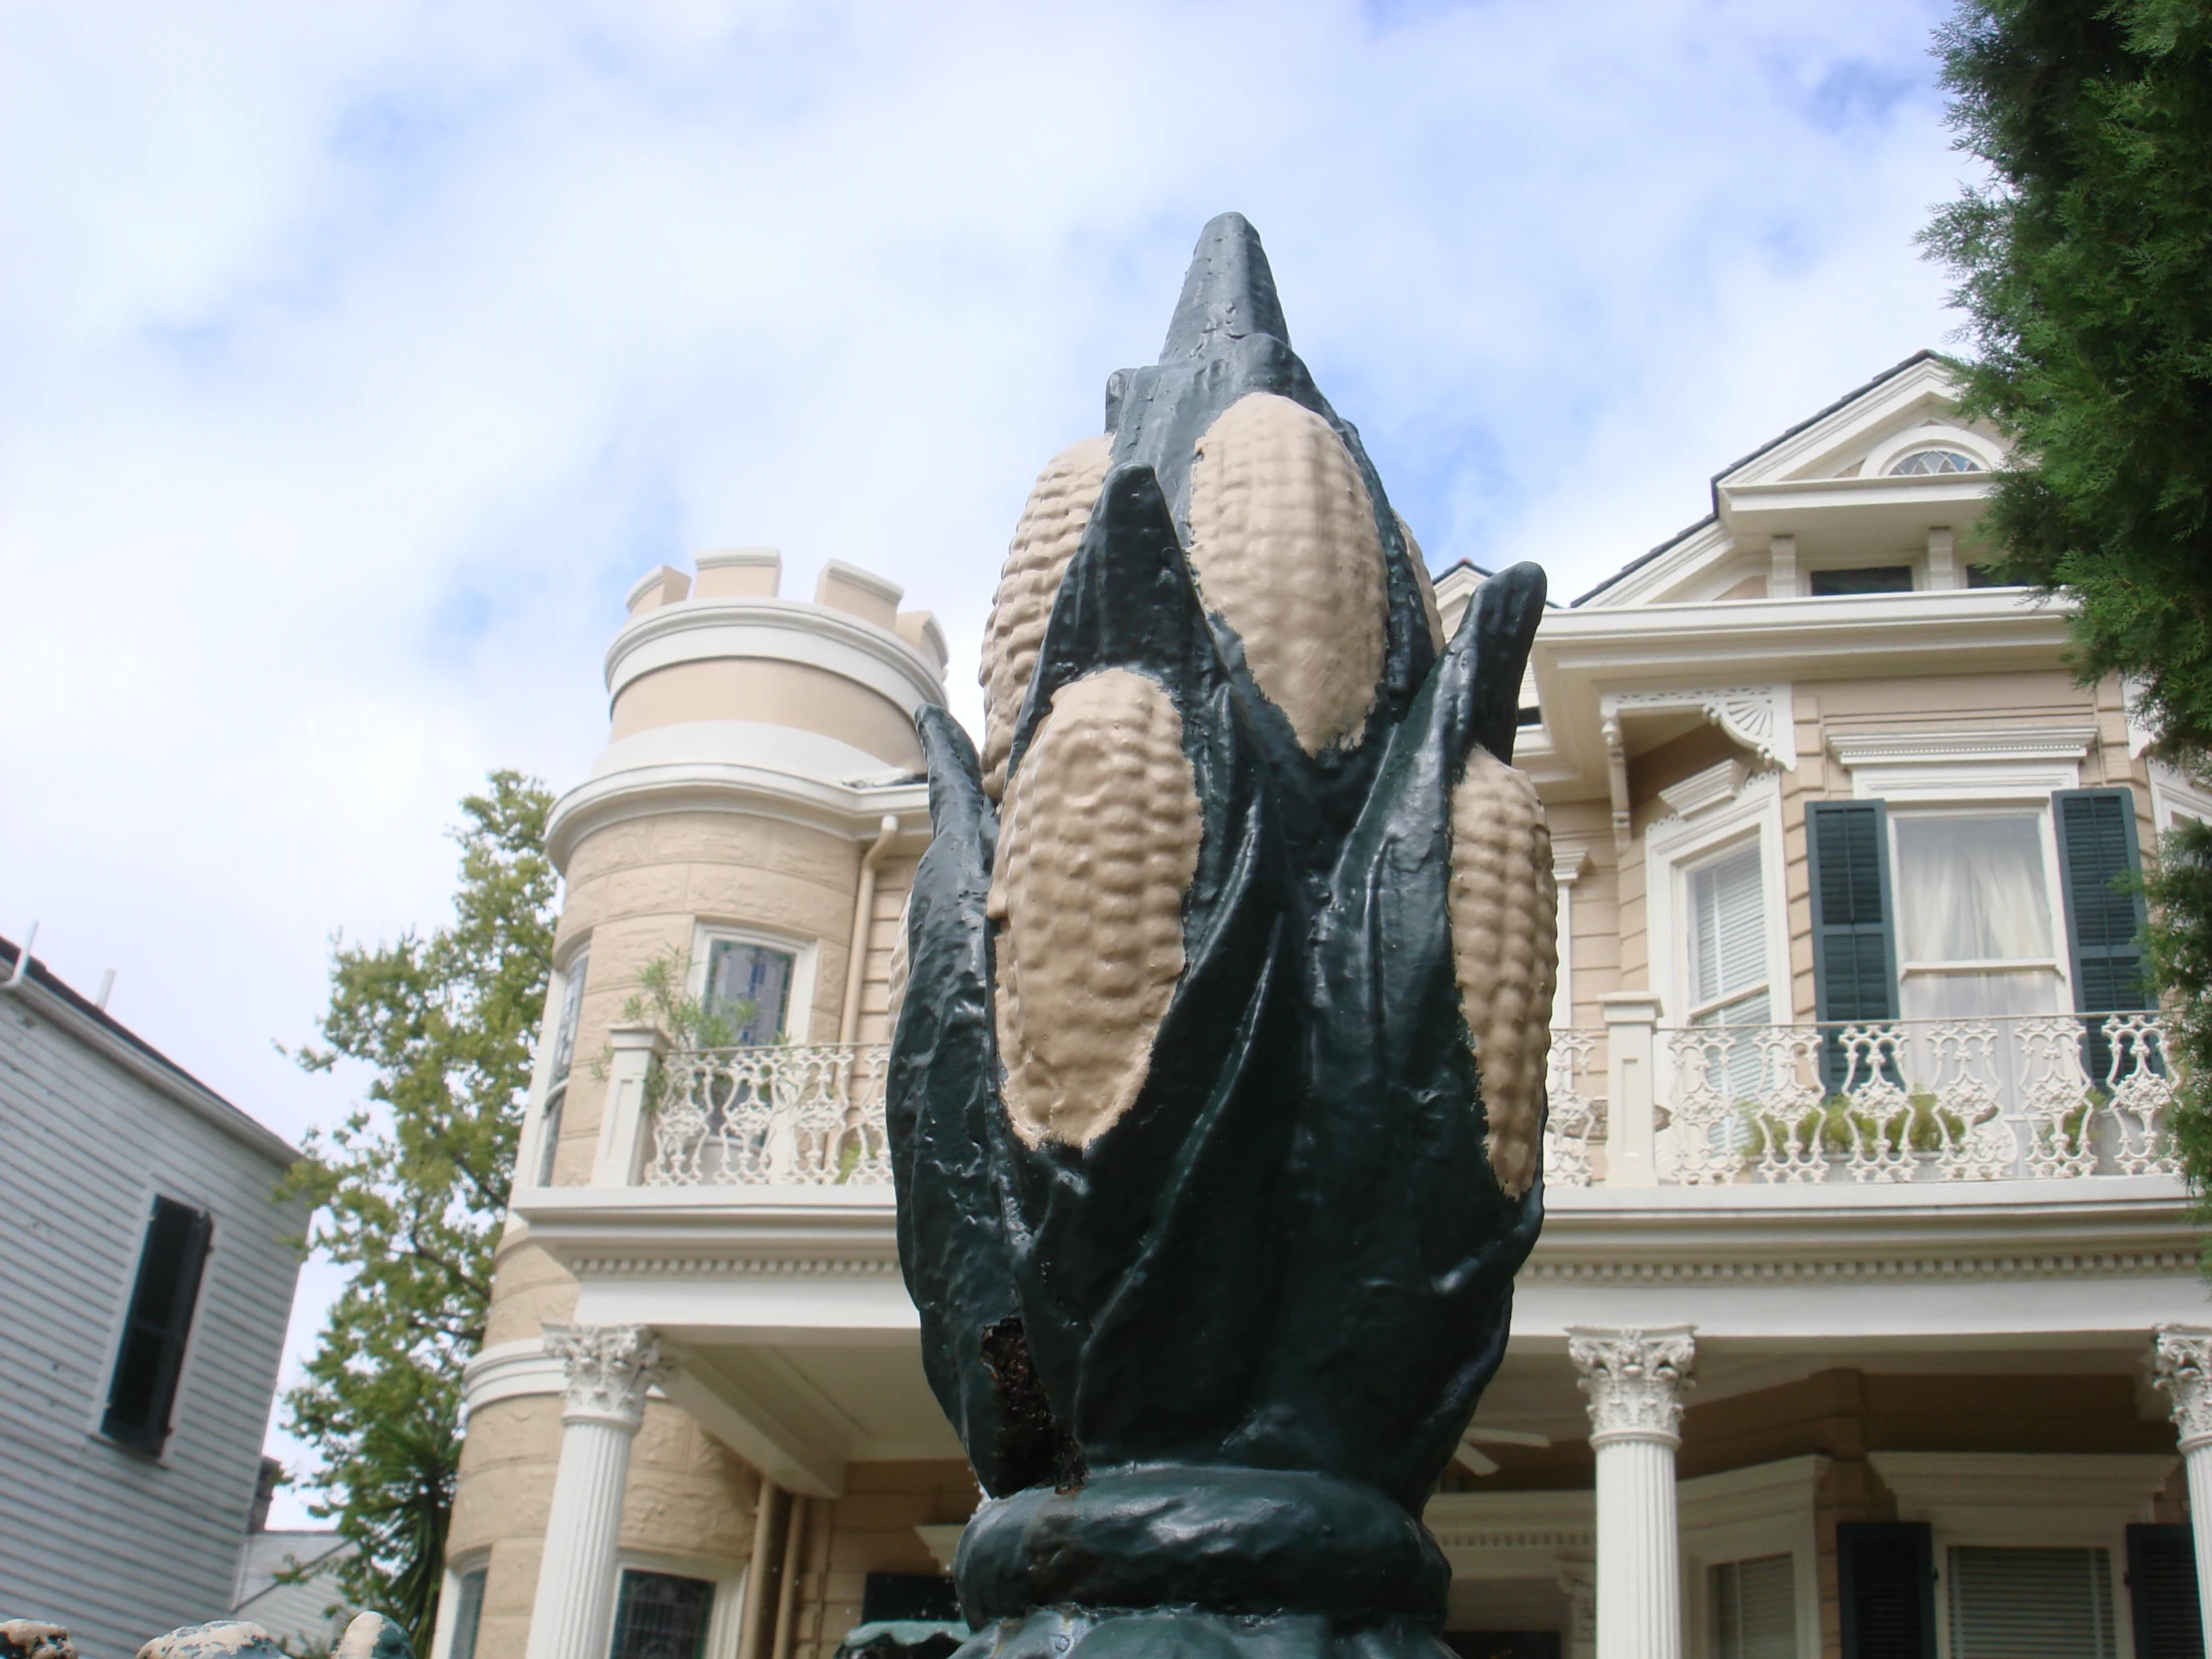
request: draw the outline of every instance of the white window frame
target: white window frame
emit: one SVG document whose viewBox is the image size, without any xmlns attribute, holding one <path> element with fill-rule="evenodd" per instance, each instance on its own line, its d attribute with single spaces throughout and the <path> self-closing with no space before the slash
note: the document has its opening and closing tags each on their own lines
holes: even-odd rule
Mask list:
<svg viewBox="0 0 2212 1659">
<path fill-rule="evenodd" d="M 580 959 L 589 958 L 591 943 L 589 934 L 568 947 L 549 976 L 522 1131 L 519 1138 L 512 1186 L 517 1190 L 539 1190 L 537 1177 L 544 1160 L 542 1155 L 549 1096 L 553 1087 L 552 1064 L 571 971 Z M 572 1053 L 569 1077 L 573 1076 L 579 1058 Z"/>
<path fill-rule="evenodd" d="M 1830 1458 L 1809 1454 L 1681 1481 L 1678 1485 L 1681 1567 L 1681 1595 L 1687 1652 L 1712 1659 L 1712 1614 L 1708 1569 L 1729 1562 L 1786 1554 L 1792 1558 L 1796 1637 L 1798 1659 L 1821 1659 L 1819 1552 L 1815 1508 L 1818 1487 Z"/>
<path fill-rule="evenodd" d="M 693 998 L 704 998 L 713 945 L 724 942 L 756 945 L 790 954 L 795 958 L 783 1040 L 796 1046 L 810 1043 L 817 981 L 820 941 L 751 926 L 701 922 L 695 929 L 687 991 Z"/>
<path fill-rule="evenodd" d="M 2004 462 L 2004 451 L 1995 441 L 1967 427 L 1938 421 L 1907 426 L 1871 447 L 1862 463 L 1860 477 L 1890 478 L 1890 466 L 1910 453 L 1928 449 L 1946 449 L 1963 453 L 1980 461 L 1985 473 L 1997 471 Z M 1977 476 L 1972 474 L 1936 475 L 1953 478 Z"/>
<path fill-rule="evenodd" d="M 2057 1011 L 2071 1011 L 2071 984 L 2066 919 L 2053 813 L 2047 792 L 2037 804 L 2025 799 L 1976 800 L 1960 802 L 1891 804 L 1885 818 L 1889 839 L 1886 849 L 1896 887 L 1896 873 L 1902 866 L 1898 838 L 1899 819 L 2031 817 L 2036 821 L 2045 881 L 2047 935 L 2055 952 L 2051 956 L 1951 961 L 1914 961 L 1906 956 L 1903 917 L 1893 918 L 1899 974 L 1899 1008 L 1904 1008 L 1905 982 L 1914 974 L 1933 976 L 1978 973 L 2023 973 L 2043 969 L 2055 975 Z"/>
<path fill-rule="evenodd" d="M 712 1582 L 714 1594 L 703 1659 L 735 1659 L 743 1623 L 742 1607 L 747 1587 L 747 1563 L 709 1556 L 624 1548 L 618 1550 L 615 1576 L 609 1591 L 609 1648 L 613 1639 L 612 1614 L 619 1598 L 620 1574 L 626 1569 L 680 1576 Z"/>
<path fill-rule="evenodd" d="M 427 1659 L 450 1659 L 455 1631 L 454 1627 L 460 1580 L 469 1573 L 482 1570 L 489 1574 L 491 1547 L 487 1545 L 450 1557 L 444 1567 L 437 1615 Z M 482 1610 L 480 1605 L 478 1638 L 480 1647 Z"/>
<path fill-rule="evenodd" d="M 2114 1603 L 2115 1659 L 2134 1659 L 2132 1613 L 2126 1582 L 2126 1527 L 2132 1521 L 2149 1519 L 2151 1499 L 2180 1460 L 2177 1454 L 1952 1453 L 1874 1452 L 1869 1458 L 1898 1497 L 1900 1519 L 1929 1523 L 1936 1574 L 1936 1659 L 1951 1659 L 1948 1550 L 1954 1546 L 2100 1548 L 2105 1549 Z"/>
<path fill-rule="evenodd" d="M 1689 874 L 1696 865 L 1755 840 L 1760 848 L 1771 1024 L 1793 1024 L 1795 1013 L 1788 944 L 1788 901 L 1779 774 L 1768 772 L 1752 776 L 1728 803 L 1653 825 L 1645 834 L 1648 964 L 1650 979 L 1661 1000 L 1662 1023 L 1677 1028 L 1688 1026 L 1691 1007 Z"/>
</svg>

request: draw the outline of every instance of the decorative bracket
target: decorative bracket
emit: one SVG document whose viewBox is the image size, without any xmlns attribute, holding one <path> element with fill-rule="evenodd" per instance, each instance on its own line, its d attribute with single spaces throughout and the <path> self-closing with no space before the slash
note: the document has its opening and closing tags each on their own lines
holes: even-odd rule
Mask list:
<svg viewBox="0 0 2212 1659">
<path fill-rule="evenodd" d="M 1609 788 L 1616 847 L 1625 851 L 1631 839 L 1631 818 L 1623 717 L 1645 713 L 1693 711 L 1769 766 L 1784 771 L 1795 770 L 1798 760 L 1792 687 L 1786 684 L 1708 689 L 1602 693 L 1600 701 L 1601 734 L 1607 751 Z"/>
</svg>

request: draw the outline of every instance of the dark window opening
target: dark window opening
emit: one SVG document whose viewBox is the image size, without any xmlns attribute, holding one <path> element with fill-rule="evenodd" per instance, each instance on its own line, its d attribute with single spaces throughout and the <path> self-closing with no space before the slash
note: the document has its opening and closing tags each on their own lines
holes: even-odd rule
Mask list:
<svg viewBox="0 0 2212 1659">
<path fill-rule="evenodd" d="M 2012 579 L 2006 566 L 1992 563 L 1970 563 L 1965 566 L 1965 582 L 1968 589 L 1994 588 L 2020 585 Z"/>
<path fill-rule="evenodd" d="M 1532 706 L 1518 708 L 1516 724 L 1521 727 L 1526 727 L 1540 725 L 1542 720 L 1540 708 Z"/>
<path fill-rule="evenodd" d="M 703 1659 L 712 1608 L 714 1585 L 709 1581 L 627 1568 L 621 1574 L 609 1659 Z"/>
<path fill-rule="evenodd" d="M 957 1623 L 962 1621 L 956 1584 L 949 1576 L 884 1572 L 867 1572 L 862 1585 L 861 1624 L 889 1621 L 923 1621 Z"/>
<path fill-rule="evenodd" d="M 1813 571 L 1810 575 L 1810 594 L 1815 597 L 1845 596 L 1914 591 L 1912 567 L 1899 565 Z"/>
<path fill-rule="evenodd" d="M 158 1457 L 170 1432 L 179 1377 L 212 1236 L 212 1221 L 208 1214 L 167 1198 L 155 1199 L 102 1422 L 102 1433 L 122 1445 Z"/>
<path fill-rule="evenodd" d="M 474 1659 L 479 1629 L 487 1570 L 479 1568 L 458 1576 L 455 1589 L 455 1601 L 449 1659 Z"/>
<path fill-rule="evenodd" d="M 2138 1524 L 2127 1527 L 2127 1578 L 2137 1659 L 2204 1659 L 2192 1530 L 2188 1524 Z"/>
<path fill-rule="evenodd" d="M 1558 1659 L 1563 1650 L 1559 1632 L 1445 1631 L 1441 1638 L 1445 1646 L 1461 1659 Z"/>
</svg>

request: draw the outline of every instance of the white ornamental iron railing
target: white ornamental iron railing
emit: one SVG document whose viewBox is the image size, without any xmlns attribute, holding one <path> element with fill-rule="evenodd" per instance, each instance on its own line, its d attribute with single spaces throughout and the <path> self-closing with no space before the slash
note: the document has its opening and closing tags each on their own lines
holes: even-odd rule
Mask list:
<svg viewBox="0 0 2212 1659">
<path fill-rule="evenodd" d="M 664 1060 L 651 1111 L 650 1144 L 642 1178 L 648 1186 L 881 1186 L 891 1181 L 885 1133 L 884 1092 L 888 1047 L 883 1044 L 826 1044 L 673 1051 Z"/>
<path fill-rule="evenodd" d="M 1618 1086 L 1623 1049 L 1640 1037 L 1655 1077 L 1656 1167 L 1642 1179 L 1668 1185 L 1876 1183 L 2180 1174 L 2169 1123 L 2173 1092 L 2164 1031 L 2153 1012 L 1823 1025 L 1557 1030 L 1550 1051 L 1544 1176 L 1557 1187 L 1620 1179 L 1609 1087 Z M 883 1116 L 887 1045 L 851 1044 L 672 1051 L 650 1100 L 642 1182 L 656 1186 L 888 1186 L 890 1178 Z"/>
<path fill-rule="evenodd" d="M 2164 1032 L 2155 1013 L 2133 1012 L 1794 1026 L 1698 1027 L 1661 1032 L 1671 1064 L 1667 1127 L 1658 1140 L 1660 1179 L 1670 1184 L 1960 1181 L 2147 1174 L 2179 1175 L 2168 1119 L 2173 1094 Z"/>
</svg>

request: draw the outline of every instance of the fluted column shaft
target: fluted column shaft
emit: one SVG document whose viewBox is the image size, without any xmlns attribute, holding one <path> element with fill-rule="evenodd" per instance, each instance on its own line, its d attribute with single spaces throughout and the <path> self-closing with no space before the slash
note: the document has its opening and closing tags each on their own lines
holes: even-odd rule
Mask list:
<svg viewBox="0 0 2212 1659">
<path fill-rule="evenodd" d="M 1680 1563 L 1675 1458 L 1680 1436 L 1681 1397 L 1695 1355 L 1689 1328 L 1656 1331 L 1573 1329 L 1569 1349 L 1588 1402 L 1596 1464 L 1596 1651 L 1606 1659 L 1681 1659 Z"/>
<path fill-rule="evenodd" d="M 611 1635 L 620 1523 L 632 1441 L 641 1423 L 646 1392 L 663 1373 L 652 1334 L 635 1327 L 546 1327 L 546 1352 L 563 1358 L 567 1368 L 562 1443 L 527 1644 L 527 1659 L 605 1659 Z"/>
<path fill-rule="evenodd" d="M 2212 1652 L 2212 1327 L 2163 1326 L 2155 1334 L 2151 1363 L 2152 1382 L 2169 1395 L 2185 1469 L 2192 1526 L 2199 1608 L 2205 1651 Z"/>
</svg>

